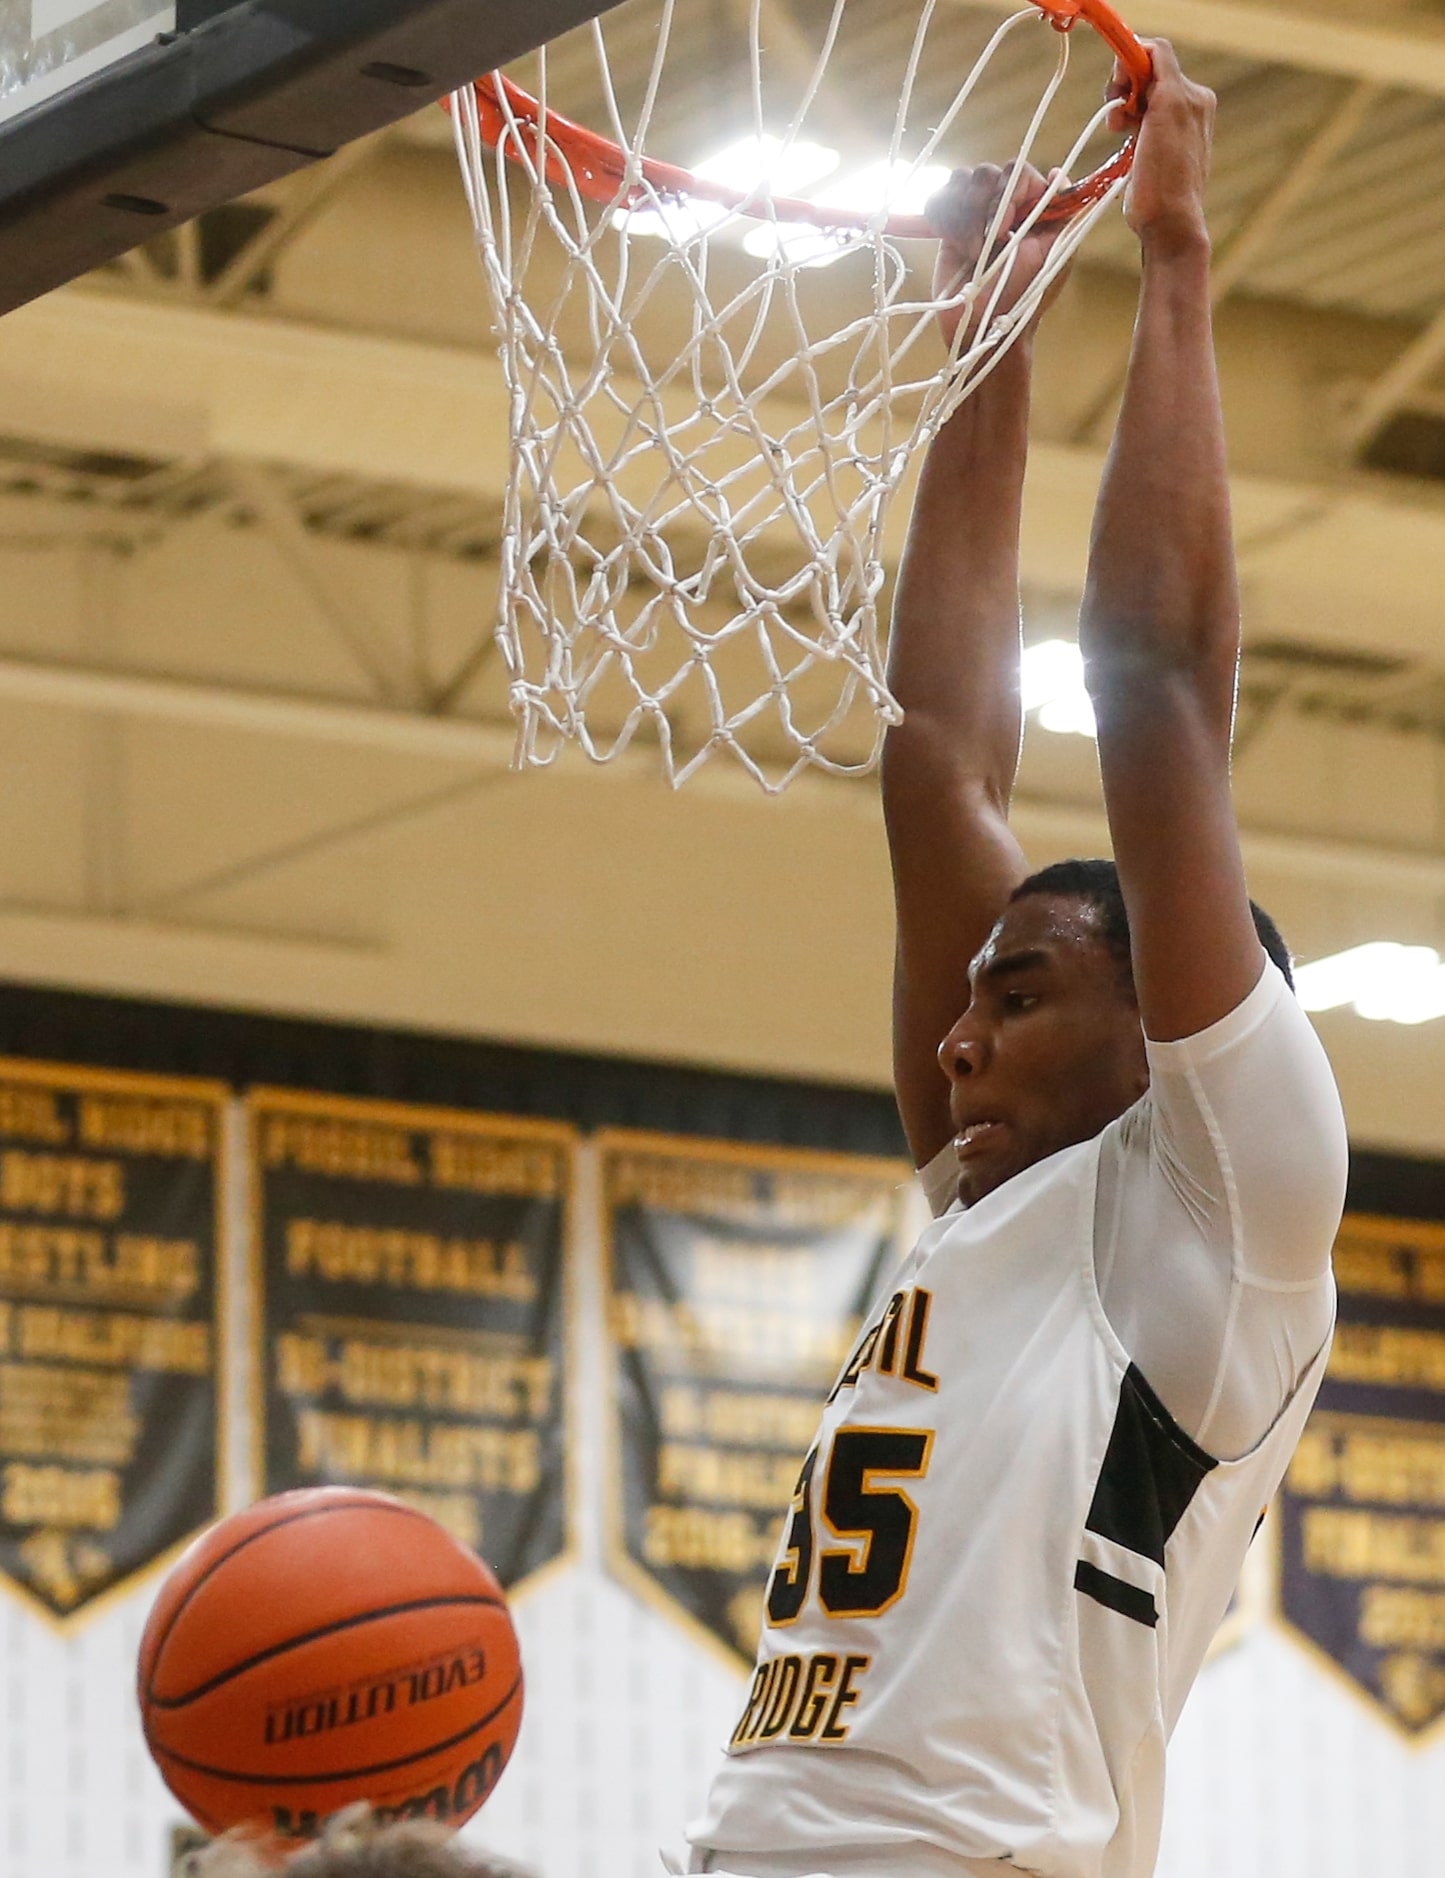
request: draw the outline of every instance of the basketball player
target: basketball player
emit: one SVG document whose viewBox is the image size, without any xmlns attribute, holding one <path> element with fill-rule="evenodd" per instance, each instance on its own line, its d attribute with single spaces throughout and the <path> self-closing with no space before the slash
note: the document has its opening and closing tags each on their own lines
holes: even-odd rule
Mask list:
<svg viewBox="0 0 1445 1878">
<path fill-rule="evenodd" d="M 1239 631 L 1223 433 L 1212 345 L 1204 195 L 1215 103 L 1160 41 L 1124 212 L 1142 247 L 1143 279 L 1128 385 L 1099 501 L 1080 630 L 1116 863 L 1070 862 L 1031 877 L 1006 818 L 1020 747 L 1018 545 L 1033 335 L 1028 335 L 945 427 L 925 464 L 895 606 L 891 677 L 907 720 L 889 736 L 883 787 L 897 895 L 896 1084 L 906 1131 L 937 1213 L 839 1377 L 801 1476 L 769 1591 L 757 1675 L 692 1841 L 691 1870 L 770 1878 L 996 1878 L 1013 1870 L 1064 1878 L 1147 1878 L 1157 1859 L 1166 1741 L 1229 1600 L 1258 1517 L 1280 1481 L 1322 1375 L 1334 1312 L 1329 1256 L 1343 1201 L 1347 1139 L 1330 1069 L 1287 981 L 1288 954 L 1246 895 L 1228 774 Z M 1004 177 L 960 172 L 936 208 L 945 281 L 973 265 Z M 1035 273 L 1050 237 L 1030 237 L 1011 291 Z M 1014 206 L 1024 211 L 1045 185 L 1031 173 Z"/>
</svg>

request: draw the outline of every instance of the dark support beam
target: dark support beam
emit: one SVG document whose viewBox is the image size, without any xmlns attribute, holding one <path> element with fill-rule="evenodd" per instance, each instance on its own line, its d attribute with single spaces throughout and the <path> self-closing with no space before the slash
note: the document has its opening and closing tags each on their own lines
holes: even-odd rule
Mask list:
<svg viewBox="0 0 1445 1878">
<path fill-rule="evenodd" d="M 420 109 L 480 72 L 515 58 L 615 4 L 617 0 L 230 0 L 178 0 L 178 30 L 31 109 L 0 129 L 0 313 L 8 311 L 144 242 Z"/>
</svg>

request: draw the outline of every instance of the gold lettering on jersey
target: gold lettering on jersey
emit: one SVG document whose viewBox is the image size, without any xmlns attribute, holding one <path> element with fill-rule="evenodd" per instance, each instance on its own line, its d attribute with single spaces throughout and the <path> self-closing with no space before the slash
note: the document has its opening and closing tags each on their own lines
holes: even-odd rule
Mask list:
<svg viewBox="0 0 1445 1878">
<path fill-rule="evenodd" d="M 831 1403 L 844 1389 L 855 1387 L 861 1375 L 870 1369 L 933 1393 L 938 1389 L 938 1377 L 922 1366 L 933 1294 L 922 1286 L 894 1293 L 878 1322 L 867 1330 L 840 1375 L 828 1399 Z"/>
<path fill-rule="evenodd" d="M 858 1377 L 871 1366 L 881 1333 L 881 1325 L 874 1325 L 868 1330 L 847 1364 L 834 1389 L 834 1396 L 843 1389 L 856 1386 Z"/>
<path fill-rule="evenodd" d="M 859 1684 L 873 1662 L 868 1655 L 820 1652 L 805 1656 L 790 1654 L 771 1658 L 757 1666 L 745 1710 L 731 1738 L 730 1750 L 743 1752 L 783 1738 L 790 1744 L 834 1744 L 848 1739 L 849 1723 L 847 1711 L 856 1705 L 863 1693 Z"/>
<path fill-rule="evenodd" d="M 879 1373 L 894 1374 L 906 1294 L 895 1293 L 886 1309 L 879 1327 L 881 1335 L 878 1357 Z"/>
<path fill-rule="evenodd" d="M 938 1389 L 938 1377 L 921 1367 L 932 1300 L 932 1293 L 922 1288 L 916 1288 L 910 1309 L 907 1348 L 902 1375 L 905 1381 L 931 1392 Z"/>
</svg>

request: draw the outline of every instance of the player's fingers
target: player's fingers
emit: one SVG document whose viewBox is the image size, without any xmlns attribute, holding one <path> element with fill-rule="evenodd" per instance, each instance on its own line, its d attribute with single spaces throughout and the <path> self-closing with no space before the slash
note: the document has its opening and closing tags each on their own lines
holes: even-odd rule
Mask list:
<svg viewBox="0 0 1445 1878">
<path fill-rule="evenodd" d="M 1048 172 L 1043 193 L 1051 193 L 1054 200 L 1072 187 L 1072 180 L 1062 168 L 1056 167 Z"/>
<path fill-rule="evenodd" d="M 1034 212 L 1046 195 L 1057 195 L 1060 190 L 1068 187 L 1068 180 L 1061 169 L 1055 167 L 1046 174 L 1031 165 L 1025 165 L 1021 168 L 1010 202 L 1010 210 L 1003 232 L 1007 234 L 1020 228 Z"/>
<path fill-rule="evenodd" d="M 1110 132 L 1117 134 L 1138 129 L 1139 122 L 1162 79 L 1168 84 L 1171 78 L 1177 82 L 1183 78 L 1170 41 L 1143 39 L 1139 42 L 1151 56 L 1151 76 L 1140 90 L 1135 77 L 1121 59 L 1116 59 L 1110 81 L 1106 89 L 1106 98 L 1116 105 L 1107 121 Z M 1155 48 L 1161 49 L 1165 55 L 1162 64 Z"/>
<path fill-rule="evenodd" d="M 1109 127 L 1114 132 L 1138 130 L 1140 116 L 1147 111 L 1175 113 L 1212 126 L 1218 99 L 1210 89 L 1190 79 L 1183 69 L 1172 43 L 1161 38 L 1140 41 L 1150 55 L 1152 72 L 1142 95 L 1139 113 L 1133 116 L 1119 103 L 1110 115 Z M 1110 87 L 1110 96 L 1121 100 L 1128 90 L 1128 77 L 1123 67 L 1116 63 L 1114 79 Z"/>
<path fill-rule="evenodd" d="M 1153 66 L 1153 76 L 1147 91 L 1151 93 L 1161 86 L 1169 87 L 1187 82 L 1177 54 L 1171 42 L 1165 38 L 1145 39 L 1141 42 L 1150 53 Z"/>
<path fill-rule="evenodd" d="M 1048 186 L 1048 179 L 1043 172 L 1031 164 L 1025 163 L 1016 166 L 1016 172 L 1010 172 L 1014 177 L 1012 204 L 1015 208 L 1022 204 L 1031 206 Z"/>
<path fill-rule="evenodd" d="M 1132 100 L 1134 93 L 1134 81 L 1122 61 L 1116 60 L 1112 75 L 1106 90 L 1106 97 L 1114 106 L 1106 121 L 1108 130 L 1117 136 L 1135 125 L 1135 113 L 1127 107 L 1126 101 Z M 1147 93 L 1144 102 L 1147 103 Z"/>
<path fill-rule="evenodd" d="M 925 209 L 925 216 L 943 238 L 958 243 L 981 240 L 991 213 L 996 206 L 1005 180 L 1005 172 L 996 165 L 983 164 L 967 169 L 956 169 L 943 188 L 930 199 Z"/>
</svg>

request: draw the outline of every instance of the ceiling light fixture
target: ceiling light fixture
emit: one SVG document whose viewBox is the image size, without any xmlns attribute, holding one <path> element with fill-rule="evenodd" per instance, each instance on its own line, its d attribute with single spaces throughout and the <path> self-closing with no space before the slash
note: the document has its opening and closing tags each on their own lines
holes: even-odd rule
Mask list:
<svg viewBox="0 0 1445 1878">
<path fill-rule="evenodd" d="M 841 160 L 837 150 L 805 140 L 785 140 L 766 134 L 741 138 L 699 161 L 691 170 L 696 177 L 744 192 L 756 192 L 758 198 L 804 194 L 833 173 Z M 614 217 L 614 226 L 636 235 L 667 236 L 675 242 L 686 242 L 713 228 L 730 212 L 718 205 L 691 198 L 685 202 L 668 202 L 637 210 L 619 210 Z"/>
<path fill-rule="evenodd" d="M 1021 694 L 1024 713 L 1033 715 L 1041 728 L 1051 732 L 1096 737 L 1095 714 L 1085 685 L 1082 655 L 1077 643 L 1053 638 L 1025 648 L 1021 659 Z"/>
<path fill-rule="evenodd" d="M 1360 1017 L 1413 1026 L 1445 1016 L 1445 966 L 1435 948 L 1380 941 L 1364 944 L 1296 968 L 1296 989 L 1302 1006 L 1308 1011 L 1323 1011 L 1351 1006 Z"/>
<path fill-rule="evenodd" d="M 922 213 L 930 199 L 949 181 L 950 169 L 941 165 L 917 166 L 902 159 L 883 159 L 840 175 L 821 190 L 807 189 L 808 199 L 824 208 L 846 208 L 881 215 Z M 812 227 L 765 223 L 749 232 L 742 245 L 747 253 L 764 260 L 780 252 L 796 265 L 829 266 L 860 245 L 865 237 L 856 232 L 846 235 Z"/>
</svg>

